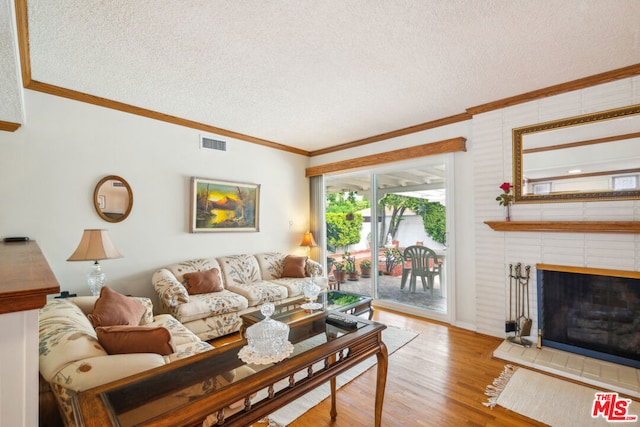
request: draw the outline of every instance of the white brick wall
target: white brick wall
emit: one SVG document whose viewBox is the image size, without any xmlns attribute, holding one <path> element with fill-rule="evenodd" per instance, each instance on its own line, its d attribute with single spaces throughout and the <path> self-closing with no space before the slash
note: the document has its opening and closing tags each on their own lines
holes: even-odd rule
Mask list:
<svg viewBox="0 0 640 427">
<path fill-rule="evenodd" d="M 476 301 L 476 326 L 478 332 L 504 337 L 504 324 L 508 311 L 508 266 L 519 262 L 532 267 L 529 295 L 534 322 L 532 332 L 537 331 L 536 277 L 535 264 L 542 263 L 640 271 L 640 236 L 619 234 L 495 232 L 483 222 L 489 220 L 503 220 L 504 212 L 495 199 L 501 192 L 498 186 L 504 182 L 512 182 L 512 128 L 640 103 L 640 77 L 634 77 L 543 99 L 475 116 L 472 121 L 472 134 L 474 182 Z M 511 207 L 511 220 L 640 220 L 640 201 L 610 201 L 601 202 L 518 204 Z"/>
</svg>

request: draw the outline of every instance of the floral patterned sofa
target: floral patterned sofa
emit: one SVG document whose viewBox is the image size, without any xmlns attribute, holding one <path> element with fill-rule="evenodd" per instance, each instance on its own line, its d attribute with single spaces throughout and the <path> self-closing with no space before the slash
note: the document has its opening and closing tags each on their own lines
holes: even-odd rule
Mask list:
<svg viewBox="0 0 640 427">
<path fill-rule="evenodd" d="M 210 340 L 239 330 L 242 322 L 239 316 L 254 310 L 261 304 L 267 302 L 284 302 L 300 298 L 303 294 L 302 287 L 305 282 L 309 282 L 313 276 L 317 285 L 323 290 L 328 288 L 328 279 L 323 276 L 322 265 L 305 257 L 298 257 L 275 252 L 269 252 L 252 255 L 245 254 L 212 258 L 193 259 L 167 266 L 154 273 L 152 283 L 159 298 L 161 310 L 172 315 L 203 340 Z M 199 293 L 189 292 L 189 280 L 184 277 L 191 273 L 211 271 L 216 273 L 220 286 L 217 292 Z M 291 274 L 290 260 L 303 267 Z"/>
<path fill-rule="evenodd" d="M 137 300 L 145 307 L 139 325 L 150 327 L 164 327 L 169 331 L 175 352 L 171 354 L 163 355 L 152 353 L 109 354 L 99 341 L 96 330 L 87 316 L 93 312 L 98 297 L 75 297 L 73 298 L 49 300 L 40 311 L 39 324 L 39 369 L 42 376 L 49 384 L 56 398 L 65 425 L 70 426 L 76 425 L 72 404 L 73 397 L 76 393 L 184 358 L 214 348 L 209 344 L 201 340 L 173 317 L 166 314 L 154 316 L 152 302 L 148 297 L 124 297 Z"/>
</svg>

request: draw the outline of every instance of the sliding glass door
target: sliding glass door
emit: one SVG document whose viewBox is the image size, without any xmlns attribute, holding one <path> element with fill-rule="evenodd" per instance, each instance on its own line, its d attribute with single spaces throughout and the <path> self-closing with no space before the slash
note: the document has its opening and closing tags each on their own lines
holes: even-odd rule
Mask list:
<svg viewBox="0 0 640 427">
<path fill-rule="evenodd" d="M 447 209 L 451 193 L 447 186 L 450 181 L 449 158 L 445 155 L 413 161 L 402 162 L 389 167 L 325 176 L 327 247 L 327 259 L 331 273 L 340 283 L 341 290 L 373 296 L 379 305 L 411 313 L 444 320 L 448 318 L 448 293 L 447 272 L 452 261 L 447 255 L 452 252 L 447 241 L 449 234 L 447 227 L 451 213 Z"/>
</svg>

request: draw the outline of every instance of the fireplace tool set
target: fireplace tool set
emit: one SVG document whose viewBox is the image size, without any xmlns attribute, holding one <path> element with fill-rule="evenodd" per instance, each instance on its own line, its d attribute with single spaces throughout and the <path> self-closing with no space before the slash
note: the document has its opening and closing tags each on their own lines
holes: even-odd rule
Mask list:
<svg viewBox="0 0 640 427">
<path fill-rule="evenodd" d="M 530 347 L 533 343 L 524 337 L 529 336 L 531 332 L 532 322 L 529 310 L 529 298 L 528 285 L 530 277 L 530 266 L 525 266 L 523 275 L 521 262 L 515 265 L 509 264 L 509 318 L 505 323 L 505 332 L 509 333 L 513 332 L 514 336 L 507 337 L 507 340 L 511 343 L 525 347 Z M 525 303 L 526 305 L 526 315 L 525 312 Z"/>
</svg>

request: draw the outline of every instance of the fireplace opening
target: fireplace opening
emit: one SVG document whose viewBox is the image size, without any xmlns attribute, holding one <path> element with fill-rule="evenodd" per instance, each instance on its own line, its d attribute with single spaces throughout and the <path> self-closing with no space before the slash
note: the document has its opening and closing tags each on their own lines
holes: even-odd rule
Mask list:
<svg viewBox="0 0 640 427">
<path fill-rule="evenodd" d="M 640 279 L 596 274 L 587 274 L 563 271 L 543 270 L 538 268 L 539 327 L 542 332 L 542 345 L 630 366 L 640 369 Z"/>
</svg>

